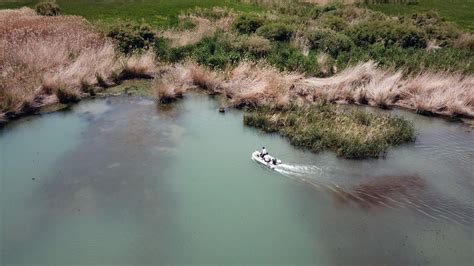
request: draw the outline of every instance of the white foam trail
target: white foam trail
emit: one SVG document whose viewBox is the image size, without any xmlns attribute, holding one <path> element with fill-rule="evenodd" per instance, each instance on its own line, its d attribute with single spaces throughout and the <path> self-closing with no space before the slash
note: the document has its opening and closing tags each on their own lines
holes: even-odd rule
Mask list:
<svg viewBox="0 0 474 266">
<path fill-rule="evenodd" d="M 283 164 L 279 164 L 274 170 L 285 175 L 290 175 L 301 176 L 310 174 L 314 174 L 322 171 L 323 170 L 319 167 L 315 165 L 297 165 Z"/>
</svg>

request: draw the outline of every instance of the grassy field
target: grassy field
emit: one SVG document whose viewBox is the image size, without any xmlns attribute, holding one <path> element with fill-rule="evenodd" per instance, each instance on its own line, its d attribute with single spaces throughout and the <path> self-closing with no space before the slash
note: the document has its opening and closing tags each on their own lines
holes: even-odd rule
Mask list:
<svg viewBox="0 0 474 266">
<path fill-rule="evenodd" d="M 400 4 L 376 4 L 368 5 L 371 9 L 379 11 L 389 15 L 399 15 L 408 14 L 416 12 L 424 12 L 432 10 L 437 12 L 445 19 L 449 21 L 453 21 L 466 30 L 474 33 L 474 0 L 419 0 L 419 3 L 414 5 Z"/>
<path fill-rule="evenodd" d="M 241 3 L 236 0 L 136 0 L 56 0 L 60 6 L 63 14 L 70 14 L 82 16 L 92 21 L 102 20 L 106 22 L 120 19 L 143 20 L 152 25 L 157 27 L 173 25 L 177 22 L 177 17 L 182 11 L 196 7 L 202 7 L 207 8 L 217 6 L 225 6 L 236 10 L 248 12 L 262 9 L 254 5 Z M 0 9 L 11 8 L 16 8 L 24 6 L 34 7 L 38 0 L 8 0 L 5 2 L 0 1 Z"/>
<path fill-rule="evenodd" d="M 197 6 L 202 7 L 225 6 L 238 10 L 245 11 L 258 11 L 261 7 L 242 3 L 236 0 L 135 0 L 57 0 L 62 9 L 65 14 L 71 14 L 80 15 L 92 20 L 100 20 L 108 21 L 119 18 L 139 20 L 143 19 L 152 25 L 159 26 L 173 25 L 177 20 L 177 15 L 182 11 Z M 474 23 L 473 12 L 474 0 L 419 0 L 419 3 L 415 5 L 397 4 L 376 4 L 368 5 L 371 9 L 379 11 L 389 15 L 394 15 L 409 14 L 415 12 L 421 12 L 433 10 L 441 14 L 442 17 L 449 21 L 453 21 L 466 30 L 474 33 Z M 0 9 L 9 8 L 16 8 L 24 6 L 33 7 L 39 0 L 5 0 L 0 2 Z"/>
</svg>

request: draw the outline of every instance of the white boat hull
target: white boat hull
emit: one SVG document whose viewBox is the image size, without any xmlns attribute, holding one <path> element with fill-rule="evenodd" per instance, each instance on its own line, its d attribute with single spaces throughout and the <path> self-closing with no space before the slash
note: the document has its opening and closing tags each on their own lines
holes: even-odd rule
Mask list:
<svg viewBox="0 0 474 266">
<path fill-rule="evenodd" d="M 258 151 L 256 151 L 252 153 L 252 160 L 253 160 L 271 169 L 275 169 L 276 167 L 282 163 L 281 160 L 277 160 L 276 164 L 272 164 L 274 163 L 272 162 L 274 157 L 270 156 L 270 162 L 266 162 L 261 156 L 260 158 L 260 152 Z"/>
</svg>

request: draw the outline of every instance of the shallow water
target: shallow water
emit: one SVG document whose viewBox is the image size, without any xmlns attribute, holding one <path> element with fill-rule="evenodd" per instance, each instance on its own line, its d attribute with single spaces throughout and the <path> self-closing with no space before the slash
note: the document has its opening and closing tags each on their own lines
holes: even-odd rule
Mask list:
<svg viewBox="0 0 474 266">
<path fill-rule="evenodd" d="M 230 111 L 224 114 L 217 113 L 217 102 L 204 95 L 189 94 L 185 100 L 167 107 L 156 107 L 153 101 L 125 96 L 81 102 L 69 111 L 22 119 L 8 125 L 0 131 L 1 265 L 20 264 L 108 264 L 211 263 L 266 264 L 373 265 L 427 264 L 432 265 L 472 265 L 474 244 L 473 166 L 474 152 L 474 134 L 468 126 L 400 111 L 392 111 L 414 121 L 418 132 L 417 142 L 390 149 L 385 159 L 355 161 L 338 158 L 331 152 L 314 154 L 294 148 L 283 138 L 243 126 L 241 111 Z M 263 145 L 286 163 L 275 171 L 263 168 L 250 159 L 251 152 Z"/>
</svg>

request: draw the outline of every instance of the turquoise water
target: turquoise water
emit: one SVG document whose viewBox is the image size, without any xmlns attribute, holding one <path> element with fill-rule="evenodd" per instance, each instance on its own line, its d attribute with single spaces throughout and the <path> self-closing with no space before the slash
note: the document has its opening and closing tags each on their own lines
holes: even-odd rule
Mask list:
<svg viewBox="0 0 474 266">
<path fill-rule="evenodd" d="M 85 101 L 67 111 L 22 119 L 9 124 L 0 131 L 0 207 L 1 265 L 24 264 L 80 264 L 84 265 L 123 264 L 256 264 L 369 265 L 472 265 L 474 210 L 472 194 L 474 190 L 473 178 L 474 134 L 468 126 L 400 111 L 393 111 L 415 122 L 418 133 L 417 141 L 390 150 L 384 159 L 355 161 L 338 158 L 331 152 L 314 154 L 294 148 L 283 138 L 243 126 L 242 112 L 233 110 L 222 114 L 217 112 L 218 103 L 205 95 L 189 94 L 184 101 L 165 107 L 157 107 L 153 101 L 129 97 L 118 97 Z M 286 164 L 275 171 L 268 170 L 250 160 L 250 153 L 264 145 Z"/>
</svg>

